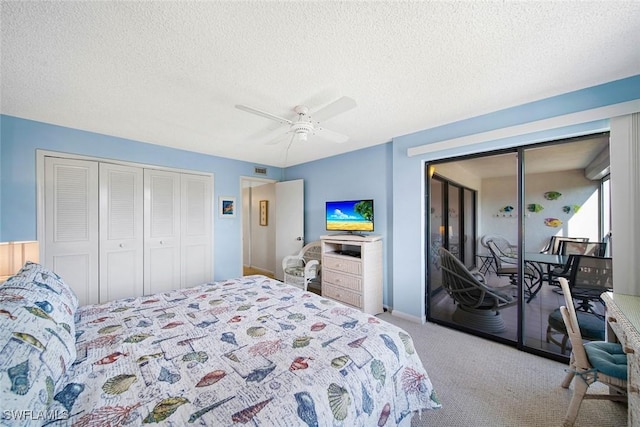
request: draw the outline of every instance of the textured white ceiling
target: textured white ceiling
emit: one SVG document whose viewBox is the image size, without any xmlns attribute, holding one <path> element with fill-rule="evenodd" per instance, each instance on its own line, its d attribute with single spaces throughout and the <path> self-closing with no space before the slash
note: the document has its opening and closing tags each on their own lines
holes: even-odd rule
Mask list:
<svg viewBox="0 0 640 427">
<path fill-rule="evenodd" d="M 1 1 L 1 113 L 69 127 L 267 165 L 288 166 L 387 142 L 394 137 L 640 73 L 640 1 L 568 1 L 398 2 L 329 1 L 71 2 Z M 235 109 L 234 104 L 244 104 L 292 119 L 294 106 L 304 103 L 314 111 L 343 96 L 354 98 L 359 106 L 324 123 L 327 128 L 350 136 L 348 143 L 336 144 L 317 139 L 294 142 L 286 155 L 286 141 L 277 145 L 263 144 L 287 129 L 267 119 Z"/>
</svg>

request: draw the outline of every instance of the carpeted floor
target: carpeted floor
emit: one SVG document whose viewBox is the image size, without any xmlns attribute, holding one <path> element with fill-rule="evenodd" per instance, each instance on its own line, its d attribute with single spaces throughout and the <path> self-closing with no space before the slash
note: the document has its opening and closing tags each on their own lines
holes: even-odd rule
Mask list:
<svg viewBox="0 0 640 427">
<path fill-rule="evenodd" d="M 428 426 L 521 427 L 553 427 L 561 425 L 572 394 L 572 388 L 564 389 L 560 386 L 567 365 L 516 350 L 511 347 L 496 343 L 431 323 L 421 325 L 395 317 L 388 313 L 383 313 L 379 317 L 404 329 L 413 337 L 415 346 L 425 366 L 443 407 L 437 410 L 424 412 L 413 419 L 412 427 Z M 575 426 L 621 427 L 627 425 L 627 408 L 625 404 L 601 400 L 585 400 L 582 404 Z M 598 384 L 590 386 L 590 390 L 607 391 L 604 387 Z"/>
</svg>

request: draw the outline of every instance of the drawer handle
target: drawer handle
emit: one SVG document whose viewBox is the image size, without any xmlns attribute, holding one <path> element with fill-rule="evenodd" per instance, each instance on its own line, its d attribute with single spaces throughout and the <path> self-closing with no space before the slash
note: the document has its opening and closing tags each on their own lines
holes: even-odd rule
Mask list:
<svg viewBox="0 0 640 427">
<path fill-rule="evenodd" d="M 624 353 L 627 354 L 634 354 L 635 352 L 636 351 L 632 348 L 625 346 L 623 349 Z"/>
<path fill-rule="evenodd" d="M 638 393 L 639 389 L 638 387 L 630 384 L 628 386 L 628 391 L 632 393 Z"/>
<path fill-rule="evenodd" d="M 616 323 L 617 321 L 617 319 L 615 317 L 611 316 L 608 317 L 608 322 L 611 323 Z"/>
</svg>

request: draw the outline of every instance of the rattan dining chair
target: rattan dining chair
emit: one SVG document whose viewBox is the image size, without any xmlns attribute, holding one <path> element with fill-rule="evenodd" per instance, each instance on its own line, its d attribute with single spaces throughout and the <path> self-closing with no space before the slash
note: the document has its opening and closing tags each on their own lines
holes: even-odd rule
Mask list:
<svg viewBox="0 0 640 427">
<path fill-rule="evenodd" d="M 602 399 L 620 401 L 627 401 L 627 358 L 620 343 L 600 341 L 594 341 L 584 344 L 568 281 L 564 278 L 560 278 L 559 282 L 563 292 L 565 303 L 560 309 L 572 346 L 572 350 L 569 367 L 566 376 L 561 384 L 563 388 L 568 388 L 573 381 L 573 394 L 563 422 L 563 427 L 569 427 L 574 425 L 583 399 Z M 609 386 L 609 394 L 595 393 L 588 393 L 589 387 L 597 381 Z"/>
</svg>

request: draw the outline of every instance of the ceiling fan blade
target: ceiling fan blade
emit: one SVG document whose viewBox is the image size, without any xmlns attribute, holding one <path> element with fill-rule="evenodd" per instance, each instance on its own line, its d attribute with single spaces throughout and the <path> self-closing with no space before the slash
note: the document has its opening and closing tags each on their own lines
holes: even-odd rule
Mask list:
<svg viewBox="0 0 640 427">
<path fill-rule="evenodd" d="M 319 123 L 327 120 L 335 116 L 345 112 L 356 107 L 357 106 L 356 101 L 349 97 L 344 96 L 322 108 L 314 113 L 310 114 L 313 120 Z"/>
<path fill-rule="evenodd" d="M 290 132 L 288 131 L 284 133 L 282 133 L 276 137 L 266 142 L 265 145 L 276 145 L 286 140 L 286 138 L 285 138 Z"/>
<path fill-rule="evenodd" d="M 324 139 L 331 142 L 338 143 L 343 143 L 349 140 L 349 136 L 324 128 L 319 128 L 316 134 L 317 137 Z"/>
<path fill-rule="evenodd" d="M 234 107 L 241 110 L 247 112 L 267 118 L 278 122 L 282 124 L 287 124 L 291 125 L 292 121 L 264 111 L 251 107 L 239 104 Z"/>
</svg>

